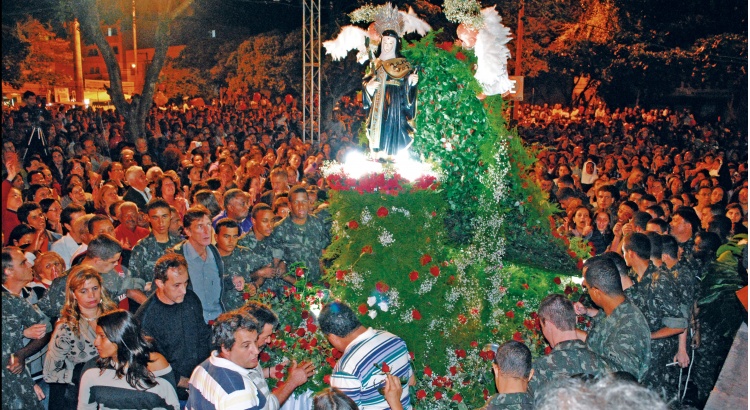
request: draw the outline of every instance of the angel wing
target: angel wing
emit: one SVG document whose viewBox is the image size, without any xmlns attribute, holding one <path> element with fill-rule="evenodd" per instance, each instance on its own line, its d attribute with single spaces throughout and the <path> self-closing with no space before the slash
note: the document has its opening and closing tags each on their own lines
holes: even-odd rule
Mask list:
<svg viewBox="0 0 750 410">
<path fill-rule="evenodd" d="M 423 37 L 427 32 L 431 31 L 431 27 L 428 23 L 417 16 L 412 7 L 409 7 L 408 12 L 399 11 L 403 21 L 403 32 L 398 34 L 402 35 L 407 33 L 416 32 Z"/>
<path fill-rule="evenodd" d="M 485 95 L 503 94 L 514 90 L 515 82 L 508 78 L 507 62 L 511 56 L 507 43 L 512 39 L 510 30 L 501 23 L 501 17 L 493 6 L 482 10 L 484 25 L 478 33 L 475 48 L 475 54 L 477 58 L 477 70 L 475 77 L 483 88 Z"/>
<path fill-rule="evenodd" d="M 349 51 L 356 49 L 359 50 L 358 59 L 359 63 L 362 55 L 364 55 L 364 61 L 368 60 L 366 51 L 365 40 L 368 36 L 365 30 L 355 26 L 349 25 L 342 28 L 339 34 L 335 39 L 323 42 L 323 45 L 326 50 L 326 54 L 330 54 L 334 60 L 340 60 L 346 57 Z"/>
</svg>

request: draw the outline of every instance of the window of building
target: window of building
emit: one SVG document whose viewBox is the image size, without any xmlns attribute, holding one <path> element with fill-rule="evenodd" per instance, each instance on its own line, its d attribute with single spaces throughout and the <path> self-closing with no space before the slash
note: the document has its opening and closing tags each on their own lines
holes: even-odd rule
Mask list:
<svg viewBox="0 0 750 410">
<path fill-rule="evenodd" d="M 110 27 L 108 28 L 107 29 L 107 36 L 116 36 L 117 34 L 117 28 L 115 27 Z"/>
<path fill-rule="evenodd" d="M 112 47 L 114 54 L 119 54 L 119 51 L 118 46 L 114 46 Z"/>
<path fill-rule="evenodd" d="M 99 55 L 98 50 L 99 49 L 93 48 L 91 49 L 89 49 L 87 55 L 89 57 L 95 57 Z"/>
</svg>

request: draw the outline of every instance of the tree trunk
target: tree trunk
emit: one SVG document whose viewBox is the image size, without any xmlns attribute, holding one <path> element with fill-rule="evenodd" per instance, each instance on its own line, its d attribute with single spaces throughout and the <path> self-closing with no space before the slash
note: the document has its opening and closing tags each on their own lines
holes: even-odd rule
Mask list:
<svg viewBox="0 0 750 410">
<path fill-rule="evenodd" d="M 151 64 L 146 72 L 143 89 L 140 94 L 134 93 L 130 102 L 125 99 L 122 86 L 122 74 L 114 51 L 108 43 L 101 29 L 101 17 L 95 0 L 73 0 L 75 13 L 81 23 L 81 27 L 97 46 L 105 62 L 109 74 L 110 84 L 106 89 L 117 111 L 122 114 L 125 119 L 128 132 L 127 138 L 132 142 L 141 137 L 145 137 L 145 124 L 147 115 L 151 107 L 159 74 L 166 60 L 170 33 L 170 23 L 191 4 L 193 0 L 184 0 L 175 6 L 172 0 L 158 2 L 160 7 L 155 35 L 155 50 Z"/>
</svg>

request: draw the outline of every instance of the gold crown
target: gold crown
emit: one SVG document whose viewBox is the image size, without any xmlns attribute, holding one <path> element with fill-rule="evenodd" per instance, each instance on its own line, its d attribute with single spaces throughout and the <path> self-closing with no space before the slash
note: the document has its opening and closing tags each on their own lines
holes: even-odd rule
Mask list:
<svg viewBox="0 0 750 410">
<path fill-rule="evenodd" d="M 387 30 L 393 30 L 400 36 L 403 31 L 403 19 L 397 7 L 393 6 L 389 2 L 384 5 L 377 7 L 374 16 L 375 28 L 380 35 Z"/>
</svg>

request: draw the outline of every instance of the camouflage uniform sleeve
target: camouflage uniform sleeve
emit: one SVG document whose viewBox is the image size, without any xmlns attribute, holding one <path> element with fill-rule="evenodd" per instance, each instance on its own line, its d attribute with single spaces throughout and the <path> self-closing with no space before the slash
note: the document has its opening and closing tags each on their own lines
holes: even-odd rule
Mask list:
<svg viewBox="0 0 750 410">
<path fill-rule="evenodd" d="M 617 333 L 613 348 L 609 350 L 608 355 L 610 357 L 605 357 L 609 362 L 620 363 L 623 371 L 624 370 L 629 372 L 641 380 L 646 372 L 650 358 L 650 333 L 642 318 L 640 320 L 634 316 L 641 312 L 635 311 L 623 316 L 616 327 L 619 331 Z"/>
<path fill-rule="evenodd" d="M 142 246 L 143 241 L 142 239 L 133 249 L 128 264 L 128 268 L 134 278 L 140 278 L 147 282 L 147 279 L 142 271 L 142 270 L 145 265 L 145 248 L 146 247 Z"/>
<path fill-rule="evenodd" d="M 651 298 L 648 301 L 648 308 L 660 313 L 661 319 L 661 326 L 670 328 L 685 329 L 688 324 L 687 317 L 681 308 L 679 290 L 676 282 L 668 272 L 663 271 L 655 282 L 654 291 Z"/>
<path fill-rule="evenodd" d="M 43 314 L 50 318 L 54 318 L 59 317 L 65 300 L 65 290 L 67 279 L 67 275 L 54 279 L 50 287 L 44 297 L 38 301 L 37 306 Z"/>
</svg>

